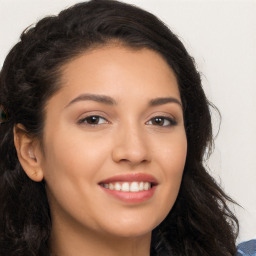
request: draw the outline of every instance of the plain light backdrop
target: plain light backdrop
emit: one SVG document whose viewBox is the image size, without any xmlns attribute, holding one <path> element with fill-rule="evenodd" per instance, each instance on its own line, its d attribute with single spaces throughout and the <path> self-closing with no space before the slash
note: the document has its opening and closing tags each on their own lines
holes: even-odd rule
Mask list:
<svg viewBox="0 0 256 256">
<path fill-rule="evenodd" d="M 153 13 L 165 22 L 179 37 L 195 60 L 198 68 L 202 75 L 203 85 L 209 99 L 217 106 L 221 113 L 222 119 L 220 130 L 215 142 L 215 151 L 207 163 L 209 170 L 228 194 L 244 208 L 236 207 L 234 209 L 240 221 L 241 227 L 238 242 L 256 237 L 256 113 L 256 5 L 256 1 L 242 0 L 162 0 L 122 0 L 125 2 L 132 3 Z M 8 52 L 18 40 L 21 33 L 25 28 L 47 15 L 53 15 L 79 1 L 75 0 L 0 0 L 0 68 Z M 213 123 L 216 135 L 219 125 L 217 113 L 213 113 Z"/>
</svg>

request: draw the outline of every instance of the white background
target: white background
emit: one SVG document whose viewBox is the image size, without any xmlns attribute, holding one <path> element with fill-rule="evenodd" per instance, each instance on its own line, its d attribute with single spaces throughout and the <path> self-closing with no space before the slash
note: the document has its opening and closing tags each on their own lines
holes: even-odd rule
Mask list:
<svg viewBox="0 0 256 256">
<path fill-rule="evenodd" d="M 220 110 L 222 117 L 221 128 L 215 143 L 215 151 L 208 163 L 211 172 L 228 194 L 236 200 L 244 208 L 234 207 L 240 221 L 241 227 L 238 242 L 256 237 L 256 152 L 255 148 L 256 142 L 256 74 L 256 1 L 242 0 L 217 0 L 213 1 L 207 0 L 134 0 L 126 2 L 133 3 L 153 13 L 162 19 L 180 38 L 190 53 L 195 58 L 198 68 L 202 74 L 204 88 L 209 98 Z M 77 2 L 76 0 L 0 0 L 0 68 L 2 65 L 5 57 L 9 50 L 17 41 L 21 32 L 31 24 L 37 21 L 46 15 L 57 14 L 60 10 Z M 214 118 L 215 133 L 217 133 L 218 119 Z"/>
</svg>

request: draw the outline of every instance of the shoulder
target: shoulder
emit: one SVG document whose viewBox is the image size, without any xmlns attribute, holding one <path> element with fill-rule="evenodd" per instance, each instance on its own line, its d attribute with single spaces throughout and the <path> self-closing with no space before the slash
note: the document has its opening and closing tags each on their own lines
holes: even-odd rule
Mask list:
<svg viewBox="0 0 256 256">
<path fill-rule="evenodd" d="M 256 239 L 252 239 L 254 240 L 250 240 L 242 243 L 238 245 L 238 248 L 236 256 L 256 256 Z"/>
</svg>

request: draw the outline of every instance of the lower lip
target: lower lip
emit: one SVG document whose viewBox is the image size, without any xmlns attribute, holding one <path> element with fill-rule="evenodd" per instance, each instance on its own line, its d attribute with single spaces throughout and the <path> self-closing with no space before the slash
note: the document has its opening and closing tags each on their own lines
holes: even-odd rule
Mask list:
<svg viewBox="0 0 256 256">
<path fill-rule="evenodd" d="M 148 200 L 153 197 L 154 193 L 156 189 L 156 186 L 153 186 L 151 189 L 143 191 L 133 192 L 127 192 L 114 190 L 103 188 L 105 187 L 100 186 L 103 190 L 103 191 L 112 196 L 124 202 L 129 203 L 141 203 Z"/>
</svg>

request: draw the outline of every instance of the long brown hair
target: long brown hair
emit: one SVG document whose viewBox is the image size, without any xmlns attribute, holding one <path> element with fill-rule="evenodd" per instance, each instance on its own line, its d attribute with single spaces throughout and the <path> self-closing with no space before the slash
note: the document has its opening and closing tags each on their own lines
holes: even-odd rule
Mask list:
<svg viewBox="0 0 256 256">
<path fill-rule="evenodd" d="M 212 144 L 212 131 L 210 111 L 210 105 L 203 91 L 199 72 L 197 71 L 193 60 L 175 34 L 153 15 L 136 7 L 116 1 L 108 0 L 94 0 L 78 4 L 61 12 L 58 16 L 46 17 L 22 34 L 20 40 L 9 53 L 0 74 L 0 103 L 8 113 L 9 119 L 0 125 L 0 256 L 50 256 L 48 242 L 51 231 L 51 218 L 46 194 L 43 181 L 39 183 L 34 182 L 26 176 L 18 160 L 13 140 L 13 126 L 19 123 L 23 124 L 29 134 L 41 138 L 44 125 L 44 107 L 47 101 L 59 88 L 60 69 L 65 63 L 89 48 L 99 45 L 103 45 L 112 40 L 117 40 L 130 47 L 139 49 L 145 47 L 156 51 L 163 56 L 175 73 L 177 78 L 183 106 L 186 133 L 188 144 L 188 151 L 181 188 L 176 203 L 164 221 L 152 233 L 151 255 L 204 256 L 227 256 L 234 255 L 236 251 L 235 242 L 238 225 L 237 220 L 227 206 L 227 202 L 233 202 L 222 190 L 208 173 L 203 164 L 203 158 L 205 151 L 210 149 Z"/>
</svg>

